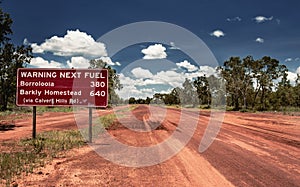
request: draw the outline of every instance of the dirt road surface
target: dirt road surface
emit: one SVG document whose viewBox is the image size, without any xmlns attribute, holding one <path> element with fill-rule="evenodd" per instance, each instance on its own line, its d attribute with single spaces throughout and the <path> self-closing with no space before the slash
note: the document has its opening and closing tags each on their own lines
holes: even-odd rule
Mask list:
<svg viewBox="0 0 300 187">
<path fill-rule="evenodd" d="M 178 109 L 163 109 L 159 107 L 154 108 L 157 113 L 164 113 L 164 117 L 159 124 L 153 122 L 154 117 L 147 105 L 140 105 L 132 111 L 131 116 L 122 115 L 120 123 L 116 123 L 113 129 L 109 130 L 109 134 L 124 144 L 137 147 L 145 147 L 162 143 L 176 131 L 180 131 L 177 124 L 183 122 L 188 126 L 191 119 L 197 120 L 197 128 L 190 141 L 180 152 L 164 162 L 145 167 L 127 167 L 116 164 L 103 158 L 88 145 L 81 148 L 69 151 L 64 158 L 55 159 L 43 168 L 36 169 L 33 174 L 23 177 L 17 181 L 19 186 L 281 186 L 300 186 L 300 116 L 292 116 L 269 113 L 252 113 L 226 112 L 219 134 L 209 148 L 203 154 L 198 151 L 200 142 L 210 119 L 210 111 L 201 111 L 200 115 L 196 110 L 182 111 Z M 73 113 L 46 113 L 37 117 L 37 132 L 52 130 L 77 129 Z M 0 141 L 5 141 L 31 136 L 31 119 L 28 115 L 25 119 L 19 119 L 12 122 L 15 126 L 9 130 L 0 131 Z M 113 110 L 100 111 L 101 114 L 113 113 Z M 126 127 L 119 124 L 123 122 Z M 113 154 L 118 155 L 118 150 Z"/>
</svg>

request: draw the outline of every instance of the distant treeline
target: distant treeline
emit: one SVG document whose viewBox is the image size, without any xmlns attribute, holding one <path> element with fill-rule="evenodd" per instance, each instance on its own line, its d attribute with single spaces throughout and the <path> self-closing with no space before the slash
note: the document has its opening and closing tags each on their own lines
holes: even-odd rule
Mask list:
<svg viewBox="0 0 300 187">
<path fill-rule="evenodd" d="M 266 56 L 255 61 L 252 56 L 248 56 L 242 59 L 239 57 L 232 57 L 228 60 L 224 62 L 223 66 L 217 67 L 217 76 L 213 75 L 209 76 L 200 76 L 193 80 L 186 79 L 181 88 L 178 87 L 173 89 L 170 93 L 165 94 L 159 93 L 154 94 L 152 98 L 141 99 L 131 98 L 128 100 L 129 104 L 137 104 L 163 103 L 167 105 L 179 105 L 202 106 L 208 108 L 215 105 L 225 105 L 234 110 L 258 110 L 262 111 L 267 110 L 282 110 L 288 107 L 300 107 L 300 77 L 298 73 L 293 85 L 288 78 L 288 68 L 284 65 L 280 64 L 278 60 Z"/>
</svg>

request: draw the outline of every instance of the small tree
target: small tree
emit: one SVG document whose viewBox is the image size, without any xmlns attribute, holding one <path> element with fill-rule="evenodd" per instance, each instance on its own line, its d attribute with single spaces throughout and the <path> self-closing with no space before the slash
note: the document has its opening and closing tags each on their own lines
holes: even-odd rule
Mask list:
<svg viewBox="0 0 300 187">
<path fill-rule="evenodd" d="M 266 110 L 267 108 L 266 104 L 267 104 L 269 94 L 272 93 L 272 89 L 274 88 L 274 80 L 278 79 L 279 77 L 283 77 L 284 75 L 287 71 L 287 69 L 285 65 L 281 65 L 278 60 L 266 56 L 261 59 L 254 62 L 255 64 L 256 65 L 252 66 L 253 70 L 253 74 L 256 81 L 256 87 L 254 96 L 253 101 L 253 105 L 252 107 L 254 108 L 256 101 L 259 95 L 260 101 L 259 105 L 260 103 L 259 109 L 262 110 Z"/>
<path fill-rule="evenodd" d="M 14 103 L 15 99 L 16 91 L 16 81 L 17 69 L 20 68 L 25 67 L 28 62 L 29 64 L 32 56 L 31 53 L 32 50 L 31 47 L 19 46 L 14 46 L 11 42 L 10 44 L 10 39 L 8 35 L 12 34 L 11 26 L 12 20 L 8 14 L 3 12 L 0 7 L 0 110 L 8 110 L 8 103 Z"/>
<path fill-rule="evenodd" d="M 295 86 L 293 87 L 294 99 L 294 106 L 299 107 L 300 107 L 300 74 L 297 74 L 297 77 Z"/>
<path fill-rule="evenodd" d="M 150 104 L 152 100 L 151 98 L 147 97 L 145 101 L 145 104 Z"/>
<path fill-rule="evenodd" d="M 239 100 L 242 96 L 241 91 L 243 89 L 244 85 L 245 71 L 244 69 L 242 60 L 238 57 L 231 57 L 229 60 L 225 61 L 223 66 L 217 68 L 220 70 L 220 71 L 223 78 L 225 79 L 226 83 L 226 90 L 230 97 L 231 101 L 230 105 L 234 105 L 234 110 L 238 110 L 240 106 L 239 101 Z"/>
<path fill-rule="evenodd" d="M 114 69 L 105 62 L 100 59 L 96 59 L 98 60 L 92 60 L 91 59 L 89 68 L 93 69 L 98 68 L 103 69 L 107 69 L 108 71 L 108 85 L 109 99 L 108 103 L 111 105 L 120 103 L 121 99 L 120 98 L 117 94 L 115 90 L 119 90 L 123 87 L 122 86 L 120 82 L 119 75 L 117 74 L 115 69 Z"/>
<path fill-rule="evenodd" d="M 185 79 L 185 82 L 183 84 L 183 88 L 180 94 L 181 104 L 184 105 L 192 105 L 194 108 L 198 103 L 199 105 L 199 102 L 196 90 L 192 83 L 189 79 Z"/>
<path fill-rule="evenodd" d="M 203 76 L 197 77 L 196 80 L 194 80 L 193 84 L 196 89 L 198 96 L 199 102 L 202 104 L 206 104 L 208 106 L 210 105 L 210 101 L 211 97 L 209 84 L 206 76 L 205 75 Z"/>
<path fill-rule="evenodd" d="M 136 104 L 136 99 L 133 97 L 129 98 L 129 102 L 128 100 L 129 104 Z"/>
</svg>

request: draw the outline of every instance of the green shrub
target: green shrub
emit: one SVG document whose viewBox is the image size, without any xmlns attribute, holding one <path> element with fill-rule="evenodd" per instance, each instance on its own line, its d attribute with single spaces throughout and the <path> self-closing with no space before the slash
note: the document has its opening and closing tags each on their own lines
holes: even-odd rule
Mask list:
<svg viewBox="0 0 300 187">
<path fill-rule="evenodd" d="M 23 139 L 17 142 L 7 143 L 2 143 L 2 146 L 7 148 L 7 151 L 0 153 L 0 185 L 3 184 L 9 186 L 12 181 L 18 176 L 22 173 L 28 174 L 33 172 L 34 168 L 44 166 L 45 162 L 61 155 L 63 151 L 67 150 L 84 145 L 85 143 L 79 131 L 73 130 L 67 131 L 52 131 L 46 132 L 39 134 L 36 139 Z"/>
</svg>

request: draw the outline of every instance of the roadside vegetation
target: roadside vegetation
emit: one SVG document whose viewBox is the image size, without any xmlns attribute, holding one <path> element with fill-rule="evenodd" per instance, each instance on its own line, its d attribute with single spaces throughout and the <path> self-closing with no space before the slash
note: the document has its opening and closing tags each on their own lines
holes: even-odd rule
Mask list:
<svg viewBox="0 0 300 187">
<path fill-rule="evenodd" d="M 99 123 L 104 127 L 102 128 L 106 128 L 106 129 L 110 127 L 117 119 L 116 115 L 113 113 L 112 114 L 108 114 L 100 117 L 99 119 Z"/>
<path fill-rule="evenodd" d="M 37 113 L 52 112 L 73 112 L 73 108 L 71 107 L 48 107 L 44 106 L 40 107 L 41 106 L 37 107 Z"/>
<path fill-rule="evenodd" d="M 93 121 L 92 132 L 92 138 L 94 139 L 96 138 L 102 133 L 106 130 L 112 130 L 116 129 L 121 126 L 123 126 L 118 121 L 127 116 L 126 113 L 135 109 L 138 105 L 130 105 L 130 106 L 120 109 L 112 113 L 103 115 Z M 89 134 L 89 127 L 87 126 L 85 127 L 80 129 L 80 131 L 85 139 L 88 140 Z"/>
<path fill-rule="evenodd" d="M 186 107 L 198 107 L 204 109 L 208 109 L 212 107 L 217 107 L 221 105 L 226 106 L 227 110 L 246 112 L 265 111 L 275 111 L 287 114 L 294 112 L 299 112 L 300 106 L 300 74 L 293 80 L 288 79 L 288 70 L 286 66 L 282 64 L 277 60 L 267 56 L 265 56 L 260 59 L 255 59 L 251 56 L 246 56 L 245 58 L 235 57 L 231 57 L 221 66 L 217 67 L 217 71 L 219 72 L 219 77 L 212 75 L 207 77 L 206 75 L 200 76 L 192 80 L 186 79 L 182 86 L 174 88 L 170 93 L 155 93 L 152 98 L 142 99 L 131 98 L 127 101 L 131 104 L 157 104 L 162 103 L 166 105 L 172 105 Z"/>
<path fill-rule="evenodd" d="M 66 150 L 79 147 L 85 145 L 85 143 L 79 131 L 73 130 L 66 131 L 52 131 L 41 133 L 34 139 L 22 139 L 18 141 L 2 142 L 0 145 L 1 150 L 0 157 L 0 186 L 4 185 L 9 186 L 20 176 L 24 174 L 26 175 L 33 172 L 35 168 L 42 167 L 48 162 L 54 158 L 63 157 Z"/>
<path fill-rule="evenodd" d="M 101 116 L 96 120 L 93 121 L 92 132 L 92 140 L 98 138 L 99 134 L 101 134 L 106 130 L 108 129 L 113 125 L 117 118 L 115 114 L 114 113 L 112 114 L 108 114 Z M 84 138 L 88 141 L 89 139 L 89 126 L 87 125 L 84 127 L 79 129 L 79 130 Z"/>
</svg>

